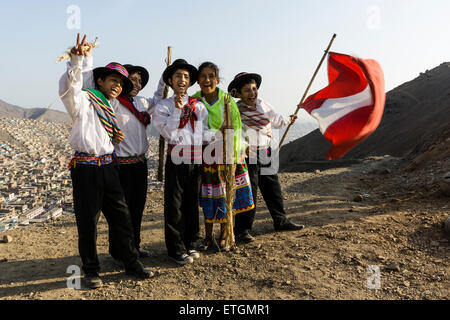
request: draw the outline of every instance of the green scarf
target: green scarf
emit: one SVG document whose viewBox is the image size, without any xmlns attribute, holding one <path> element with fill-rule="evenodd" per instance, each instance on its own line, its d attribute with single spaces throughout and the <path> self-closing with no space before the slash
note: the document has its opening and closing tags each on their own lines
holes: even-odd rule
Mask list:
<svg viewBox="0 0 450 320">
<path fill-rule="evenodd" d="M 217 88 L 218 92 L 218 97 L 214 104 L 210 105 L 203 96 L 201 91 L 194 94 L 193 97 L 199 99 L 204 104 L 208 111 L 208 126 L 210 130 L 214 131 L 220 129 L 223 123 L 224 106 L 225 102 L 224 101 L 226 93 L 219 88 Z M 230 108 L 231 106 L 231 119 L 234 130 L 234 148 L 236 161 L 240 163 L 241 156 L 245 151 L 245 146 L 242 141 L 242 124 L 239 110 L 235 101 L 231 98 Z"/>
</svg>

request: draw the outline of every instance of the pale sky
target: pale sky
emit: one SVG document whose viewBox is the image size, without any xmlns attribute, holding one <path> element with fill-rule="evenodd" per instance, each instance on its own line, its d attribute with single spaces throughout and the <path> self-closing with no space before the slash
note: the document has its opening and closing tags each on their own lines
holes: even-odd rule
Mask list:
<svg viewBox="0 0 450 320">
<path fill-rule="evenodd" d="M 279 113 L 288 115 L 294 112 L 333 33 L 338 34 L 331 51 L 377 60 L 384 71 L 387 91 L 450 59 L 450 43 L 445 35 L 450 28 L 450 0 L 322 0 L 318 1 L 296 0 L 243 0 L 229 1 L 199 0 L 145 1 L 141 0 L 51 1 L 1 0 L 0 5 L 0 36 L 2 40 L 0 66 L 0 100 L 26 108 L 45 107 L 57 99 L 52 109 L 65 110 L 58 96 L 58 80 L 66 68 L 65 63 L 56 64 L 56 59 L 70 46 L 74 45 L 77 32 L 86 33 L 90 42 L 97 36 L 101 45 L 94 50 L 94 66 L 103 66 L 112 61 L 142 65 L 150 71 L 150 82 L 140 95 L 151 96 L 165 67 L 165 59 L 168 45 L 173 46 L 173 59 L 183 58 L 197 67 L 204 61 L 212 61 L 220 67 L 222 82 L 219 86 L 225 90 L 236 74 L 243 71 L 259 73 L 263 79 L 259 95 L 271 103 Z M 309 93 L 314 93 L 327 85 L 325 62 Z M 301 119 L 312 121 L 306 113 L 301 112 Z M 192 94 L 199 89 L 197 84 L 188 92 Z"/>
</svg>

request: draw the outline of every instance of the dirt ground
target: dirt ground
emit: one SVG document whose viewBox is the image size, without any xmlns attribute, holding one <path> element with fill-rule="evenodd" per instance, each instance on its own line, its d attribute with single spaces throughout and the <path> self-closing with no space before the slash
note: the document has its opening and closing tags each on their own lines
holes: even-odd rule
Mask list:
<svg viewBox="0 0 450 320">
<path fill-rule="evenodd" d="M 260 198 L 253 233 L 257 241 L 239 246 L 232 252 L 208 251 L 192 264 L 180 267 L 167 258 L 163 230 L 163 206 L 161 186 L 154 183 L 149 189 L 148 202 L 142 227 L 142 246 L 151 252 L 151 256 L 142 260 L 146 266 L 156 271 L 156 277 L 139 282 L 115 267 L 108 253 L 107 225 L 103 216 L 99 222 L 98 250 L 102 269 L 100 274 L 105 286 L 96 290 L 81 289 L 77 290 L 67 288 L 68 266 L 81 264 L 77 247 L 77 235 L 74 216 L 64 216 L 55 221 L 12 230 L 0 235 L 10 235 L 14 241 L 0 244 L 0 300 L 225 300 L 229 299 L 248 300 L 385 299 L 389 300 L 450 299 L 450 237 L 445 234 L 443 224 L 450 212 L 450 198 L 441 194 L 430 176 L 437 176 L 442 173 L 442 164 L 417 170 L 412 174 L 400 169 L 400 159 L 388 157 L 367 159 L 349 167 L 330 169 L 312 172 L 279 173 L 289 219 L 307 225 L 304 230 L 292 232 L 274 232 L 269 212 Z"/>
</svg>

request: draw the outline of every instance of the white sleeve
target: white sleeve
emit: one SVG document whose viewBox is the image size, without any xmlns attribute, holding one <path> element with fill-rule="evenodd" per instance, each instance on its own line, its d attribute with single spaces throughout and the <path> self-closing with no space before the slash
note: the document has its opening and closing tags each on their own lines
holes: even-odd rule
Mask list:
<svg viewBox="0 0 450 320">
<path fill-rule="evenodd" d="M 284 116 L 275 112 L 273 107 L 269 104 L 266 102 L 262 102 L 263 109 L 264 111 L 267 115 L 271 124 L 272 128 L 278 129 L 283 127 L 289 124 L 290 122 L 290 117 Z"/>
<path fill-rule="evenodd" d="M 153 125 L 159 132 L 162 136 L 170 142 L 176 138 L 178 134 L 178 130 L 180 122 L 181 109 L 175 108 L 172 113 L 168 106 L 163 103 L 159 103 L 155 108 L 152 117 L 152 121 Z"/>
<path fill-rule="evenodd" d="M 154 94 L 153 98 L 149 98 L 147 99 L 148 103 L 148 108 L 147 112 L 151 115 L 153 114 L 156 106 L 164 97 L 164 92 L 166 85 L 164 81 L 162 75 L 159 81 L 157 89 L 154 93 Z"/>
<path fill-rule="evenodd" d="M 82 88 L 83 84 L 82 68 L 83 64 L 83 56 L 71 55 L 70 61 L 67 64 L 67 71 L 61 76 L 59 83 L 59 95 L 67 111 L 73 120 L 78 116 L 81 106 L 81 98 L 83 94 Z"/>
<path fill-rule="evenodd" d="M 83 89 L 91 89 L 95 88 L 95 83 L 93 73 L 93 55 L 84 57 L 83 62 L 82 68 L 83 84 Z"/>
</svg>

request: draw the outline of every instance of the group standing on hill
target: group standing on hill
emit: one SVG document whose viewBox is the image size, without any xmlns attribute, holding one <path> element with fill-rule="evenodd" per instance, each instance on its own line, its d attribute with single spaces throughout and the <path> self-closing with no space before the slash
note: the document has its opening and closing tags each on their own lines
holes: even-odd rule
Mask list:
<svg viewBox="0 0 450 320">
<path fill-rule="evenodd" d="M 145 155 L 148 148 L 147 127 L 152 124 L 168 142 L 164 187 L 164 224 L 165 242 L 168 256 L 177 263 L 183 265 L 200 258 L 199 250 L 205 251 L 217 245 L 219 250 L 229 250 L 225 240 L 225 224 L 232 215 L 236 215 L 234 229 L 236 242 L 247 243 L 255 240 L 251 232 L 256 210 L 256 195 L 259 187 L 273 220 L 275 231 L 299 230 L 305 227 L 288 220 L 283 205 L 283 198 L 277 174 L 276 152 L 270 147 L 274 142 L 272 131 L 295 121 L 297 116 L 286 117 L 276 113 L 270 104 L 257 96 L 262 79 L 258 74 L 239 73 L 228 87 L 228 93 L 219 88 L 220 79 L 218 66 L 211 62 L 202 63 L 198 69 L 183 59 L 175 60 L 163 73 L 153 98 L 145 98 L 137 95 L 148 84 L 149 74 L 144 67 L 113 62 L 104 67 L 93 69 L 92 46 L 78 36 L 76 45 L 72 48 L 66 72 L 60 79 L 60 96 L 74 123 L 69 141 L 75 152 L 69 165 L 72 179 L 74 206 L 77 225 L 79 254 L 82 260 L 86 287 L 97 288 L 103 285 L 99 275 L 100 268 L 96 247 L 96 225 L 102 211 L 109 226 L 109 251 L 114 260 L 125 269 L 126 273 L 143 280 L 154 275 L 138 260 L 150 254 L 141 247 L 141 223 L 146 201 L 148 168 Z M 237 104 L 233 99 L 229 99 L 233 131 L 232 152 L 234 152 L 235 176 L 233 212 L 227 212 L 224 166 L 222 155 L 225 101 L 228 95 L 238 99 Z M 200 206 L 204 214 L 205 238 L 200 238 Z M 221 225 L 218 245 L 212 233 L 215 221 Z M 186 91 L 197 82 L 201 89 L 190 97 Z M 164 86 L 169 86 L 174 93 L 170 98 L 163 99 Z"/>
</svg>

